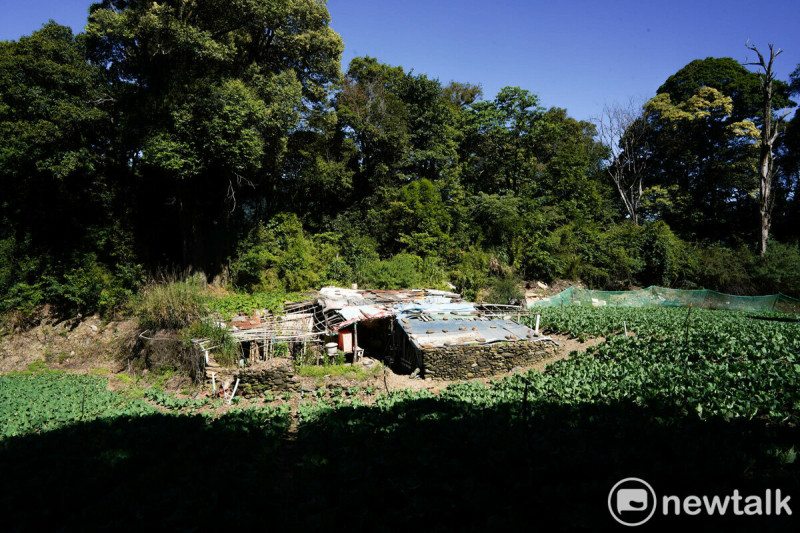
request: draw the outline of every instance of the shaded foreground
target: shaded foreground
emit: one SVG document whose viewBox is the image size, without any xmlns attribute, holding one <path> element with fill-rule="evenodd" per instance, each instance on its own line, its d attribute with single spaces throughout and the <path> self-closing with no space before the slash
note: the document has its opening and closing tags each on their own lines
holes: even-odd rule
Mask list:
<svg viewBox="0 0 800 533">
<path fill-rule="evenodd" d="M 271 418 L 252 410 L 230 414 L 211 422 L 201 416 L 151 415 L 133 418 L 122 417 L 77 424 L 46 433 L 8 439 L 0 447 L 0 475 L 4 482 L 0 506 L 6 530 L 141 530 L 153 527 L 181 531 L 248 525 L 264 530 L 339 527 L 360 530 L 492 530 L 504 526 L 531 528 L 536 525 L 598 529 L 618 527 L 607 510 L 608 491 L 616 481 L 633 475 L 649 481 L 659 494 L 730 494 L 734 488 L 747 495 L 778 488 L 789 494 L 800 495 L 798 465 L 776 456 L 771 450 L 797 447 L 800 436 L 796 427 L 773 427 L 761 420 L 701 420 L 678 413 L 624 403 L 574 406 L 513 402 L 489 408 L 473 407 L 467 398 L 416 398 L 396 393 L 396 402 L 385 408 L 345 407 L 317 414 L 289 436 L 287 418 Z M 710 519 L 703 525 L 720 530 L 762 528 L 793 531 L 798 524 L 784 517 Z M 656 515 L 650 524 L 673 527 L 682 521 Z M 686 523 L 703 523 L 697 516 Z"/>
<path fill-rule="evenodd" d="M 357 530 L 492 531 L 500 529 L 624 529 L 608 513 L 609 490 L 621 479 L 634 476 L 650 483 L 658 497 L 761 495 L 769 488 L 790 496 L 791 516 L 663 516 L 660 509 L 644 527 L 655 530 L 697 525 L 711 531 L 747 530 L 798 531 L 795 517 L 800 510 L 800 466 L 795 455 L 800 446 L 800 332 L 795 323 L 754 320 L 741 313 L 663 309 L 575 309 L 543 310 L 549 330 L 606 337 L 606 342 L 549 366 L 544 373 L 533 371 L 490 383 L 456 383 L 434 395 L 427 391 L 398 391 L 376 397 L 372 405 L 334 390 L 303 396 L 296 408 L 268 406 L 232 409 L 221 415 L 207 405 L 147 392 L 147 397 L 172 413 L 159 413 L 153 405 L 108 393 L 97 378 L 46 374 L 0 377 L 0 464 L 2 529 L 11 531 L 168 529 L 178 531 L 253 527 L 259 530 Z M 623 321 L 631 336 L 618 334 Z"/>
</svg>

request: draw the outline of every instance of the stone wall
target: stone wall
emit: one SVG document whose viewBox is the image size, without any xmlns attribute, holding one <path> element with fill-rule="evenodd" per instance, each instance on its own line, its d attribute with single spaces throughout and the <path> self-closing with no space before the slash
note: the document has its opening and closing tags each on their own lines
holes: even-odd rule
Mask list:
<svg viewBox="0 0 800 533">
<path fill-rule="evenodd" d="M 258 396 L 266 392 L 299 391 L 302 385 L 295 373 L 294 361 L 290 358 L 273 358 L 265 362 L 240 370 L 236 375 L 240 380 L 239 387 L 244 396 Z"/>
<path fill-rule="evenodd" d="M 535 342 L 518 341 L 520 342 L 505 342 L 477 345 L 461 345 L 430 348 L 423 350 L 423 376 L 427 379 L 439 379 L 454 380 L 493 376 L 505 373 L 516 367 L 530 365 L 554 354 L 555 345 L 549 341 Z"/>
</svg>

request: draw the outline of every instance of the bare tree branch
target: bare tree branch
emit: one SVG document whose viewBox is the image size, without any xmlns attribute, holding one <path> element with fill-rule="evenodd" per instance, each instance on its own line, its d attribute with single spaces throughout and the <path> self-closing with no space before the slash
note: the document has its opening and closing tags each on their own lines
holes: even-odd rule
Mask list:
<svg viewBox="0 0 800 533">
<path fill-rule="evenodd" d="M 643 180 L 647 164 L 647 120 L 643 107 L 631 101 L 624 105 L 605 106 L 600 117 L 594 120 L 596 125 L 600 142 L 610 149 L 610 156 L 607 162 L 606 171 L 616 188 L 632 222 L 639 225 L 639 210 L 643 189 Z"/>
</svg>

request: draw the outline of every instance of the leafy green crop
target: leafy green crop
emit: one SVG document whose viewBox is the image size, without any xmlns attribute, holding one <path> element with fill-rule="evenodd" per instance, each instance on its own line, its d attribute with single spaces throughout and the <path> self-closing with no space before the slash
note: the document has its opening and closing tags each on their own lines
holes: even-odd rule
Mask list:
<svg viewBox="0 0 800 533">
<path fill-rule="evenodd" d="M 107 390 L 107 379 L 94 376 L 63 374 L 62 373 L 43 373 L 39 374 L 15 374 L 0 376 L 0 438 L 50 430 L 74 422 L 122 416 L 135 416 L 149 414 L 157 411 L 153 407 L 139 400 L 131 400 Z"/>
</svg>

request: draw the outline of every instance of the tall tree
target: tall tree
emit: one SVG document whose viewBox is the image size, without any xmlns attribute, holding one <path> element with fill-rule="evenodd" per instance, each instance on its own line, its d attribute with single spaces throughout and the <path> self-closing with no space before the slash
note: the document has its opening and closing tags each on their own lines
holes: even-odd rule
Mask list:
<svg viewBox="0 0 800 533">
<path fill-rule="evenodd" d="M 788 111 L 777 117 L 773 117 L 773 102 L 775 96 L 773 64 L 776 57 L 782 53 L 781 49 L 775 50 L 773 43 L 768 45 L 770 57 L 766 60 L 760 51 L 748 42 L 745 47 L 757 54 L 759 61 L 746 64 L 755 66 L 760 69 L 761 93 L 763 100 L 763 114 L 759 147 L 760 151 L 758 168 L 760 180 L 759 197 L 759 208 L 761 219 L 759 252 L 763 257 L 766 253 L 774 203 L 773 179 L 775 172 L 775 166 L 774 147 L 780 131 L 780 126 Z"/>
<path fill-rule="evenodd" d="M 780 146 L 778 166 L 779 170 L 778 179 L 776 185 L 779 190 L 775 196 L 775 208 L 771 229 L 780 240 L 797 239 L 797 229 L 800 224 L 800 113 L 795 112 L 791 120 L 787 123 L 785 134 L 780 136 L 778 140 Z M 791 89 L 793 95 L 800 95 L 800 64 L 791 75 Z"/>
<path fill-rule="evenodd" d="M 324 2 L 313 0 L 238 0 L 233 7 L 227 0 L 184 1 L 106 0 L 92 6 L 86 31 L 91 61 L 105 69 L 119 107 L 123 149 L 119 155 L 120 165 L 131 167 L 139 182 L 140 222 L 143 240 L 164 243 L 151 260 L 173 262 L 215 271 L 232 250 L 239 228 L 248 224 L 246 214 L 280 210 L 284 206 L 273 196 L 283 178 L 282 165 L 289 134 L 299 127 L 313 107 L 322 105 L 332 83 L 338 81 L 342 40 L 329 26 L 330 18 Z M 242 203 L 249 204 L 249 211 L 236 210 Z M 177 243 L 169 239 L 176 233 L 180 236 Z M 177 232 L 165 232 L 164 228 L 178 228 Z"/>
<path fill-rule="evenodd" d="M 64 304 L 72 310 L 91 299 L 96 303 L 100 290 L 91 272 L 107 275 L 114 265 L 126 261 L 127 243 L 123 236 L 124 215 L 115 209 L 116 185 L 109 177 L 106 158 L 112 126 L 108 95 L 105 91 L 101 70 L 86 62 L 84 41 L 68 28 L 51 22 L 40 30 L 15 42 L 0 42 L 0 190 L 0 294 L 11 300 L 19 296 L 19 304 L 30 305 L 45 297 L 48 303 Z"/>
<path fill-rule="evenodd" d="M 465 139 L 462 145 L 462 160 L 468 167 L 464 178 L 469 189 L 474 192 L 480 191 L 492 194 L 507 194 L 520 195 L 528 187 L 535 183 L 537 175 L 541 169 L 535 153 L 535 148 L 542 130 L 546 125 L 544 118 L 545 109 L 540 106 L 538 96 L 527 90 L 516 87 L 504 87 L 493 100 L 474 103 L 470 109 Z"/>
<path fill-rule="evenodd" d="M 354 185 L 358 193 L 356 200 L 364 199 L 385 188 L 394 189 L 406 180 L 403 170 L 410 150 L 409 110 L 398 94 L 402 82 L 406 75 L 402 67 L 395 67 L 380 63 L 375 58 L 367 57 L 352 59 L 341 89 L 336 97 L 336 108 L 339 119 L 358 147 Z"/>
<path fill-rule="evenodd" d="M 644 194 L 651 216 L 660 217 L 684 238 L 731 241 L 735 236 L 753 236 L 753 225 L 746 222 L 756 216 L 758 208 L 753 192 L 758 189 L 758 178 L 755 168 L 757 149 L 748 123 L 758 126 L 761 122 L 760 85 L 758 76 L 731 58 L 708 58 L 693 61 L 666 80 L 651 103 L 650 126 L 650 157 L 652 162 L 646 177 L 653 188 Z M 788 85 L 776 80 L 773 107 L 786 105 L 788 101 Z M 723 102 L 712 90 L 728 100 Z"/>
</svg>

